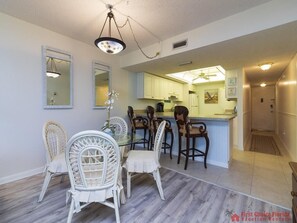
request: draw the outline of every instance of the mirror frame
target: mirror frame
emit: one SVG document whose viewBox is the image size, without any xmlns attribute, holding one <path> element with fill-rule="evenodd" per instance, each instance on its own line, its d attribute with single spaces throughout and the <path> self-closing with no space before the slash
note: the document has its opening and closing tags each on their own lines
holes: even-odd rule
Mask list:
<svg viewBox="0 0 297 223">
<path fill-rule="evenodd" d="M 69 53 L 61 50 L 46 46 L 42 46 L 42 67 L 43 87 L 43 108 L 46 109 L 69 109 L 73 108 L 73 59 L 72 55 Z M 52 58 L 66 61 L 70 63 L 69 78 L 70 83 L 69 87 L 70 92 L 69 97 L 69 104 L 61 105 L 49 105 L 47 102 L 47 78 L 46 74 L 47 68 L 47 57 L 52 57 Z"/>
<path fill-rule="evenodd" d="M 103 71 L 107 71 L 109 73 L 108 84 L 108 92 L 112 89 L 111 84 L 111 75 L 112 77 L 111 67 L 108 65 L 99 61 L 93 61 L 92 66 L 92 73 L 93 78 L 92 80 L 92 84 L 93 90 L 92 88 L 93 94 L 93 98 L 92 96 L 93 103 L 92 101 L 93 107 L 93 109 L 106 109 L 106 106 L 97 106 L 96 103 L 96 83 L 95 70 L 98 69 Z M 107 99 L 107 94 L 106 96 L 106 101 Z"/>
</svg>

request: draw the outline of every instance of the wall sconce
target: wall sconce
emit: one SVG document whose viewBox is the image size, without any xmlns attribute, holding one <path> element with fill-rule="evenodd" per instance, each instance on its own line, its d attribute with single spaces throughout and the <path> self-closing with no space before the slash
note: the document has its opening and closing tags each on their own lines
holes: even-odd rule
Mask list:
<svg viewBox="0 0 297 223">
<path fill-rule="evenodd" d="M 265 87 L 266 86 L 266 82 L 265 84 L 264 82 L 260 84 L 261 87 Z"/>
<path fill-rule="evenodd" d="M 259 66 L 261 69 L 261 70 L 265 71 L 270 69 L 272 65 L 272 63 L 267 63 L 263 64 L 259 65 Z"/>
</svg>

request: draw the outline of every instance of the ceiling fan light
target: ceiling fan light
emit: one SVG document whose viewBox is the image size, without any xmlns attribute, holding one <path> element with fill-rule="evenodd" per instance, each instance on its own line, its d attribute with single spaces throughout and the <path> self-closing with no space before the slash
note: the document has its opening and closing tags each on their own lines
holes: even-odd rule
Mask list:
<svg viewBox="0 0 297 223">
<path fill-rule="evenodd" d="M 265 71 L 270 69 L 272 65 L 272 63 L 267 63 L 263 64 L 259 65 L 259 66 L 261 69 L 261 70 Z"/>
<path fill-rule="evenodd" d="M 116 54 L 122 51 L 126 48 L 126 44 L 121 40 L 111 37 L 100 37 L 94 41 L 95 45 L 104 52 L 110 54 Z"/>
</svg>

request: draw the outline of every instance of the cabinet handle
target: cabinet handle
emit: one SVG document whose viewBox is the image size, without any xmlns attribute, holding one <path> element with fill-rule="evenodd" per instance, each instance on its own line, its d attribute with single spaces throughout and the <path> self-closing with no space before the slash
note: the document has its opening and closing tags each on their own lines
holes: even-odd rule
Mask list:
<svg viewBox="0 0 297 223">
<path fill-rule="evenodd" d="M 291 196 L 294 196 L 292 197 L 296 196 L 297 198 L 297 192 L 291 191 Z"/>
</svg>

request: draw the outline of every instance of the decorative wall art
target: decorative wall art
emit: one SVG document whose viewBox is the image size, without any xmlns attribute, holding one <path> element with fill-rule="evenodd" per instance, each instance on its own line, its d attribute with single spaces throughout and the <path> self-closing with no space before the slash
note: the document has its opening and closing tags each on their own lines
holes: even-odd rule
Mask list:
<svg viewBox="0 0 297 223">
<path fill-rule="evenodd" d="M 204 92 L 204 100 L 205 104 L 217 104 L 218 102 L 218 89 L 206 89 Z"/>
</svg>

